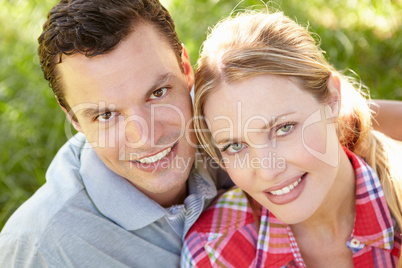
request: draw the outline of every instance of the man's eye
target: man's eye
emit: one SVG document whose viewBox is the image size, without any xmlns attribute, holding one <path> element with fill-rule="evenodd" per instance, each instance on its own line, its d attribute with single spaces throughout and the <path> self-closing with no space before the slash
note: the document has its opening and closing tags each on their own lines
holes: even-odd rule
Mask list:
<svg viewBox="0 0 402 268">
<path fill-rule="evenodd" d="M 160 98 L 166 94 L 167 90 L 167 88 L 161 88 L 156 90 L 151 94 L 150 99 L 155 99 Z"/>
<path fill-rule="evenodd" d="M 241 151 L 245 146 L 241 143 L 234 143 L 229 145 L 223 150 L 229 153 L 237 153 Z"/>
<path fill-rule="evenodd" d="M 101 122 L 105 122 L 110 121 L 110 119 L 114 118 L 117 114 L 117 112 L 106 112 L 104 113 L 99 115 L 96 119 Z"/>
</svg>

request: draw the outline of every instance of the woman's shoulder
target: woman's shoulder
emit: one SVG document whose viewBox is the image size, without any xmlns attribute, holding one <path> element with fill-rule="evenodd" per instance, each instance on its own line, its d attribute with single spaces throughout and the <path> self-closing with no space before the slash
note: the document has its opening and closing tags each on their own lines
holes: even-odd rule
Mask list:
<svg viewBox="0 0 402 268">
<path fill-rule="evenodd" d="M 222 234 L 227 234 L 237 230 L 247 225 L 254 223 L 253 211 L 250 203 L 245 193 L 237 187 L 234 187 L 218 196 L 214 202 L 208 207 L 193 226 L 190 232 L 196 232 L 199 234 L 211 234 L 213 233 L 217 235 Z"/>
<path fill-rule="evenodd" d="M 253 208 L 257 215 L 260 215 L 261 206 L 255 206 L 254 201 L 250 198 L 240 189 L 235 187 L 217 197 L 210 207 L 208 207 L 192 227 L 187 235 L 183 245 L 182 256 L 182 267 L 206 267 L 217 266 L 221 267 L 222 265 L 233 266 L 249 267 L 254 259 L 256 250 L 258 232 L 254 223 Z M 219 255 L 219 264 L 216 260 Z M 242 264 L 247 263 L 247 265 Z"/>
</svg>

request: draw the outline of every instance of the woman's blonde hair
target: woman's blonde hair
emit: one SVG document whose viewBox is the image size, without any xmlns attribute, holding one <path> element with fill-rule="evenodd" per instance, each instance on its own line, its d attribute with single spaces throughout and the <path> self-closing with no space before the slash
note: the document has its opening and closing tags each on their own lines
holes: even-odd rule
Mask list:
<svg viewBox="0 0 402 268">
<path fill-rule="evenodd" d="M 398 226 L 402 226 L 402 173 L 398 165 L 393 164 L 397 157 L 391 150 L 392 140 L 384 135 L 372 129 L 371 111 L 358 83 L 354 83 L 352 79 L 340 74 L 327 62 L 319 45 L 307 29 L 299 25 L 280 12 L 271 13 L 265 12 L 248 11 L 228 18 L 219 23 L 213 28 L 204 44 L 197 66 L 195 77 L 195 126 L 197 135 L 203 148 L 215 161 L 223 166 L 219 150 L 215 147 L 204 116 L 204 105 L 210 93 L 224 83 L 228 84 L 251 77 L 266 74 L 280 75 L 296 78 L 303 89 L 311 93 L 318 101 L 323 102 L 331 98 L 327 86 L 328 80 L 332 73 L 336 73 L 342 79 L 341 108 L 338 120 L 339 140 L 341 144 L 363 158 L 376 172 L 380 179 L 390 211 L 397 221 Z"/>
</svg>

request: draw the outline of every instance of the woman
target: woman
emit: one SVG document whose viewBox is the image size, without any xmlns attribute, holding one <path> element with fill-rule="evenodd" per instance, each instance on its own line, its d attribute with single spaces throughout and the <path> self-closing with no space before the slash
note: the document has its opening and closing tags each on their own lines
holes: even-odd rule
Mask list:
<svg viewBox="0 0 402 268">
<path fill-rule="evenodd" d="M 215 267 L 401 267 L 400 257 L 402 214 L 402 173 L 396 161 L 398 151 L 390 139 L 371 128 L 371 112 L 359 88 L 351 80 L 335 71 L 325 59 L 322 52 L 308 31 L 280 13 L 262 13 L 248 12 L 220 22 L 212 31 L 204 44 L 196 73 L 195 92 L 195 125 L 200 142 L 204 150 L 225 169 L 238 187 L 223 194 L 201 217 L 187 235 L 182 254 L 182 266 Z"/>
</svg>

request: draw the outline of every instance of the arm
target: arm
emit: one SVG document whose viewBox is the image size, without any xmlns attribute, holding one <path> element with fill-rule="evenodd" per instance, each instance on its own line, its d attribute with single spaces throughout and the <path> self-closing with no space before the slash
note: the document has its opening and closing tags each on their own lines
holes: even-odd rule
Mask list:
<svg viewBox="0 0 402 268">
<path fill-rule="evenodd" d="M 370 109 L 372 109 L 374 113 L 373 116 L 374 119 L 373 124 L 374 129 L 379 131 L 385 134 L 394 139 L 402 141 L 402 101 L 380 100 L 374 100 L 373 103 L 370 103 Z"/>
</svg>

